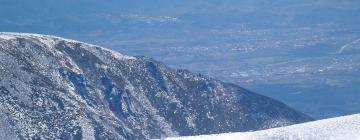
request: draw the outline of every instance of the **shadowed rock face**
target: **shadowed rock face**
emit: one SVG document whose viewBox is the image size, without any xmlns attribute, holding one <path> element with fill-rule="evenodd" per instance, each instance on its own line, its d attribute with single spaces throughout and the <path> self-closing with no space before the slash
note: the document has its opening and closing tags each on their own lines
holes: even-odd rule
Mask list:
<svg viewBox="0 0 360 140">
<path fill-rule="evenodd" d="M 57 138 L 68 139 L 145 139 L 166 137 L 255 130 L 287 125 L 311 120 L 311 118 L 290 108 L 284 104 L 269 98 L 257 94 L 235 85 L 226 83 L 184 70 L 174 70 L 152 59 L 144 57 L 135 57 L 125 56 L 113 51 L 93 45 L 51 36 L 31 34 L 9 33 L 0 33 L 0 124 L 0 138 L 27 139 L 36 139 L 40 138 L 51 139 Z M 7 133 L 10 128 L 12 133 Z"/>
</svg>

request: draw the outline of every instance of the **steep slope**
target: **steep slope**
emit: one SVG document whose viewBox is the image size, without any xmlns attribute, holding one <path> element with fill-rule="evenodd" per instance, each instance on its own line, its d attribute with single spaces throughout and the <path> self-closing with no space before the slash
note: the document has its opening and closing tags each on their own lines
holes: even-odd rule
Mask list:
<svg viewBox="0 0 360 140">
<path fill-rule="evenodd" d="M 289 126 L 259 131 L 251 132 L 219 134 L 217 135 L 208 135 L 188 137 L 170 138 L 166 138 L 169 140 L 222 140 L 239 140 L 237 139 L 246 140 L 270 140 L 268 139 L 275 140 L 360 140 L 360 114 L 352 115 L 334 118 L 316 121 Z"/>
<path fill-rule="evenodd" d="M 253 93 L 238 86 L 221 82 L 198 74 L 194 74 L 186 70 L 174 70 L 152 59 L 144 57 L 135 57 L 125 56 L 119 53 L 93 45 L 52 36 L 34 34 L 12 33 L 0 33 L 0 124 L 0 138 L 29 139 L 36 139 L 40 138 L 51 139 L 57 138 L 67 139 L 144 139 L 179 136 L 254 130 L 263 129 L 303 122 L 311 120 L 311 118 L 290 108 L 282 103 L 260 95 Z"/>
</svg>

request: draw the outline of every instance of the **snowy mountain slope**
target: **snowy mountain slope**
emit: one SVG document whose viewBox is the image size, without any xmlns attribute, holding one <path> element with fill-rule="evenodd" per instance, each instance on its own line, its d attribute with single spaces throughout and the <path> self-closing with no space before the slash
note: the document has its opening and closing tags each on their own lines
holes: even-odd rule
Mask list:
<svg viewBox="0 0 360 140">
<path fill-rule="evenodd" d="M 0 31 L 33 32 L 47 34 L 53 34 L 97 44 L 129 55 L 143 55 L 151 57 L 173 67 L 184 68 L 199 73 L 205 74 L 220 80 L 237 84 L 288 104 L 297 109 L 318 119 L 352 114 L 360 112 L 360 102 L 352 99 L 360 98 L 358 91 L 360 68 L 360 42 L 356 43 L 360 36 L 360 1 L 354 0 L 294 0 L 290 1 L 280 0 L 200 0 L 185 1 L 179 0 L 158 0 L 154 1 L 144 0 L 109 0 L 105 2 L 101 0 L 27 0 L 0 0 Z M 344 48 L 343 53 L 338 53 L 343 46 L 349 43 L 353 45 Z M 317 100 L 322 100 L 323 104 L 319 104 Z M 331 102 L 333 106 L 326 106 Z M 329 98 L 323 99 L 324 95 Z"/>
<path fill-rule="evenodd" d="M 152 59 L 144 57 L 131 57 L 97 46 L 76 41 L 52 36 L 34 34 L 14 33 L 0 33 L 0 139 L 127 139 L 144 139 L 217 133 L 256 130 L 293 124 L 312 120 L 311 118 L 290 108 L 284 104 L 267 97 L 262 96 L 235 85 L 226 83 L 184 70 L 174 70 Z"/>
<path fill-rule="evenodd" d="M 266 130 L 251 132 L 230 133 L 213 135 L 207 135 L 190 137 L 174 138 L 166 138 L 169 140 L 222 140 L 275 140 L 360 140 L 360 114 L 352 115 L 334 118 L 327 119 L 305 123 L 288 126 L 278 128 L 274 128 Z"/>
</svg>

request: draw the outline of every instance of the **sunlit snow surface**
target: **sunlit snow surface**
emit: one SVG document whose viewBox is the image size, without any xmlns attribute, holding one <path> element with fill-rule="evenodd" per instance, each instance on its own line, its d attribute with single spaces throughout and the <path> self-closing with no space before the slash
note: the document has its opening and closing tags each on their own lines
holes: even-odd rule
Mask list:
<svg viewBox="0 0 360 140">
<path fill-rule="evenodd" d="M 236 140 L 297 140 L 360 140 L 360 114 L 346 116 L 322 120 L 306 123 L 284 127 L 277 128 L 265 130 L 252 132 L 238 133 L 230 133 L 214 135 L 208 135 L 187 137 L 173 138 L 167 138 L 167 140 Z"/>
</svg>

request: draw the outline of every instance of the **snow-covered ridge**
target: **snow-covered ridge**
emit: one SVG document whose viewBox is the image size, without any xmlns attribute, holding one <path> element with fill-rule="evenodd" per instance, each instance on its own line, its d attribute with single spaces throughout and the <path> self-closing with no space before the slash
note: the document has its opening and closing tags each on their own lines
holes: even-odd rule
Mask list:
<svg viewBox="0 0 360 140">
<path fill-rule="evenodd" d="M 327 119 L 305 123 L 289 126 L 259 131 L 251 132 L 228 133 L 212 135 L 207 135 L 186 137 L 172 138 L 167 138 L 167 140 L 240 140 L 238 139 L 245 140 L 360 140 L 360 114 L 352 115 L 334 118 Z"/>
<path fill-rule="evenodd" d="M 124 55 L 120 53 L 103 47 L 83 42 L 70 39 L 68 39 L 56 36 L 48 35 L 37 34 L 29 33 L 25 33 L 7 32 L 0 32 L 0 39 L 7 40 L 13 40 L 19 38 L 36 39 L 40 41 L 40 42 L 44 44 L 48 47 L 54 46 L 55 42 L 61 40 L 61 41 L 65 41 L 71 43 L 79 43 L 84 45 L 82 47 L 86 46 L 84 47 L 90 51 L 97 47 L 107 51 L 111 53 L 112 56 L 120 60 L 127 59 L 136 59 L 135 57 Z"/>
<path fill-rule="evenodd" d="M 137 57 L 131 60 L 119 53 L 93 45 L 67 39 L 45 35 L 17 33 L 0 33 L 0 119 L 0 139 L 120 139 L 128 140 L 133 139 L 152 139 L 170 137 L 255 130 L 284 126 L 313 120 L 312 118 L 287 106 L 281 102 L 265 97 L 244 89 L 236 85 L 226 83 L 184 70 L 174 70 L 155 60 L 145 57 Z"/>
</svg>

